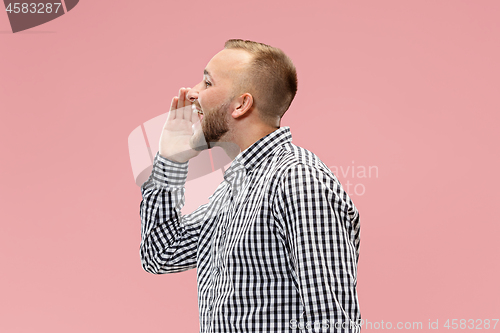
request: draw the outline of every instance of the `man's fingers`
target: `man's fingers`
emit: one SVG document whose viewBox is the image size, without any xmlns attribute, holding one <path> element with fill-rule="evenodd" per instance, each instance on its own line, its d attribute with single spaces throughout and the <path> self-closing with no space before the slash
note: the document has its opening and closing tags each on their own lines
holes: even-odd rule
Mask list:
<svg viewBox="0 0 500 333">
<path fill-rule="evenodd" d="M 192 105 L 192 103 L 188 96 L 188 94 L 191 89 L 192 88 L 187 87 L 189 88 L 186 88 L 185 93 L 185 105 Z"/>
<path fill-rule="evenodd" d="M 181 88 L 178 93 L 178 95 L 176 99 L 176 103 L 175 108 L 176 110 L 179 109 L 180 105 L 180 101 L 181 89 L 183 88 Z"/>
<path fill-rule="evenodd" d="M 182 87 L 179 91 L 179 95 L 173 98 L 171 104 L 170 111 L 173 111 L 171 115 L 170 114 L 168 119 L 185 119 L 189 121 L 193 121 L 192 112 L 192 102 L 188 98 L 187 94 L 191 88 L 186 88 Z"/>
<path fill-rule="evenodd" d="M 190 105 L 188 105 L 183 108 L 182 109 L 182 116 L 184 120 L 189 121 L 191 122 L 192 116 L 192 106 Z"/>
<path fill-rule="evenodd" d="M 177 103 L 178 108 L 183 108 L 185 105 L 185 89 L 184 87 L 179 90 L 178 105 Z"/>
<path fill-rule="evenodd" d="M 194 122 L 192 126 L 193 132 L 199 132 L 203 133 L 202 126 L 201 128 L 201 123 L 198 119 L 198 121 Z M 201 144 L 202 146 L 206 145 L 206 141 L 204 135 L 201 135 L 200 138 L 203 142 Z"/>
<path fill-rule="evenodd" d="M 172 101 L 171 102 L 170 111 L 172 111 L 176 109 L 177 107 L 177 101 L 178 97 L 173 97 Z"/>
<path fill-rule="evenodd" d="M 195 123 L 200 121 L 199 117 L 198 112 L 194 104 L 192 104 L 191 107 L 192 111 L 191 115 L 191 119 L 192 123 Z"/>
<path fill-rule="evenodd" d="M 176 110 L 175 108 L 177 104 L 177 97 L 174 97 L 171 102 L 170 110 L 169 111 L 167 115 L 167 122 L 169 122 L 171 120 L 176 119 Z"/>
</svg>

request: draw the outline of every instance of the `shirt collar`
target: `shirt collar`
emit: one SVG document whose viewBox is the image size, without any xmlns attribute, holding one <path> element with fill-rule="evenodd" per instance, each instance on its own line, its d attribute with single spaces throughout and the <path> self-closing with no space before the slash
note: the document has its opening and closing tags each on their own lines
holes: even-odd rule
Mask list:
<svg viewBox="0 0 500 333">
<path fill-rule="evenodd" d="M 234 178 L 234 174 L 243 169 L 248 173 L 260 163 L 277 148 L 285 143 L 292 141 L 292 137 L 290 127 L 286 126 L 279 128 L 263 137 L 258 140 L 246 149 L 238 154 L 224 174 L 224 178 L 229 181 Z"/>
</svg>

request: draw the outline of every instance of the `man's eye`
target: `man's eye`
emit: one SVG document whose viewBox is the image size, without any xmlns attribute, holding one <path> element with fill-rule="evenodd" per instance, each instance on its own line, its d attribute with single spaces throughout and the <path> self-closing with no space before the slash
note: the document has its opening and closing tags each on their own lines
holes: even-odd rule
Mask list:
<svg viewBox="0 0 500 333">
<path fill-rule="evenodd" d="M 211 83 L 209 81 L 205 81 L 205 83 L 206 87 L 211 86 Z"/>
</svg>

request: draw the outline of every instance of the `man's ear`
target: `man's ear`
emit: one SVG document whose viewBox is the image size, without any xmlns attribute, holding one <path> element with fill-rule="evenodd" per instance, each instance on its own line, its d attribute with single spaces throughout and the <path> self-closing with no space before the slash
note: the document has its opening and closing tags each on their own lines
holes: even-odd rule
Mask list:
<svg viewBox="0 0 500 333">
<path fill-rule="evenodd" d="M 245 93 L 243 94 L 237 98 L 235 107 L 231 114 L 234 119 L 238 118 L 244 115 L 249 113 L 252 108 L 253 104 L 253 96 L 249 93 Z"/>
</svg>

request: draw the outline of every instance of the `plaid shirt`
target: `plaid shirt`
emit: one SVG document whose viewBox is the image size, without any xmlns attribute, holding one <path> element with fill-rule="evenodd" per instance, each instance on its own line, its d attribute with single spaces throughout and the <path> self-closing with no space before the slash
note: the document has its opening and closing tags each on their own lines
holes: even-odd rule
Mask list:
<svg viewBox="0 0 500 333">
<path fill-rule="evenodd" d="M 189 162 L 176 163 L 156 154 L 151 175 L 141 188 L 143 199 L 140 206 L 142 225 L 142 238 L 140 250 L 143 269 L 154 274 L 174 273 L 197 268 L 200 333 L 211 332 L 359 332 L 360 314 L 356 290 L 360 235 L 359 215 L 357 209 L 331 170 L 314 153 L 293 144 L 289 127 L 282 127 L 260 139 L 238 155 L 224 174 L 224 178 L 208 202 L 189 214 L 181 215 Z"/>
</svg>

